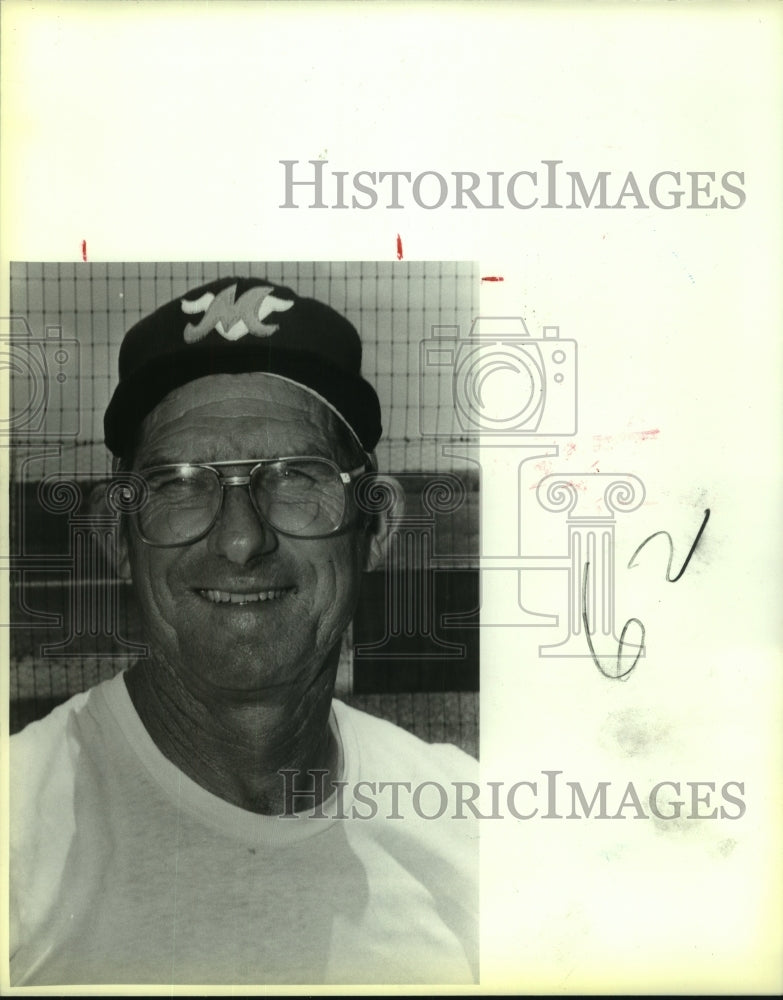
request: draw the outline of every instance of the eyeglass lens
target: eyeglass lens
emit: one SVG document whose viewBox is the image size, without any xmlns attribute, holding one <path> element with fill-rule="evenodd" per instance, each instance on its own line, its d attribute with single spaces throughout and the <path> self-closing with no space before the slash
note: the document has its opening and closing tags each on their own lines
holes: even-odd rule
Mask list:
<svg viewBox="0 0 783 1000">
<path fill-rule="evenodd" d="M 303 537 L 315 537 L 331 533 L 341 526 L 345 509 L 345 489 L 337 469 L 326 460 L 292 460 L 257 466 L 251 477 L 250 492 L 256 509 L 270 526 L 283 532 Z M 142 535 L 153 544 L 174 545 L 194 540 L 208 531 L 217 517 L 222 500 L 221 478 L 217 470 L 198 466 L 181 465 L 144 473 L 148 491 L 147 500 L 138 513 L 138 522 Z"/>
</svg>

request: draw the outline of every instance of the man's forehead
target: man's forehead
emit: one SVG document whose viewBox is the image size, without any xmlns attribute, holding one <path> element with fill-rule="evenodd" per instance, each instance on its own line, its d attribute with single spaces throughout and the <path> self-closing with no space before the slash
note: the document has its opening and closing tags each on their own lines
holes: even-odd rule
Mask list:
<svg viewBox="0 0 783 1000">
<path fill-rule="evenodd" d="M 244 373 L 240 374 L 206 376 L 188 383 L 172 391 L 145 417 L 139 446 L 146 455 L 151 449 L 164 448 L 192 437 L 191 446 L 201 441 L 206 446 L 235 447 L 257 441 L 259 446 L 271 447 L 310 443 L 323 447 L 338 444 L 337 419 L 331 409 L 314 394 L 294 383 L 263 373 Z"/>
<path fill-rule="evenodd" d="M 261 409 L 283 405 L 306 413 L 323 411 L 332 412 L 314 393 L 300 385 L 275 375 L 261 372 L 209 375 L 186 383 L 170 392 L 153 411 L 180 412 L 184 413 L 208 404 L 225 404 L 226 412 L 230 414 L 232 407 L 239 408 L 244 405 Z"/>
</svg>

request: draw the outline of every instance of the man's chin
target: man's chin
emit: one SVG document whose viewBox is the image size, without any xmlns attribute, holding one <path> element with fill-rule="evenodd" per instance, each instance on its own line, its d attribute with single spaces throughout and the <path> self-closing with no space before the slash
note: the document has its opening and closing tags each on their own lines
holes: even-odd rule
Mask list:
<svg viewBox="0 0 783 1000">
<path fill-rule="evenodd" d="M 232 702 L 285 701 L 294 695 L 298 698 L 318 671 L 307 656 L 292 649 L 283 657 L 270 658 L 263 650 L 264 643 L 241 640 L 223 642 L 218 650 L 202 646 L 181 649 L 182 669 L 186 672 L 185 683 L 196 691 L 201 699 Z M 281 648 L 278 644 L 270 644 L 271 648 Z"/>
</svg>

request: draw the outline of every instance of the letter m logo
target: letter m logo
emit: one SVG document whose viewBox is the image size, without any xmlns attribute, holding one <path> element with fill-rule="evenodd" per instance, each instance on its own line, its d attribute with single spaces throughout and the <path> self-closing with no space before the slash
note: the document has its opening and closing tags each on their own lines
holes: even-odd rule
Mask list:
<svg viewBox="0 0 783 1000">
<path fill-rule="evenodd" d="M 269 286 L 257 286 L 249 289 L 236 300 L 236 283 L 224 289 L 216 295 L 210 292 L 193 301 L 185 299 L 181 301 L 183 313 L 190 315 L 205 313 L 198 323 L 187 323 L 184 332 L 185 343 L 196 343 L 214 329 L 228 341 L 235 341 L 248 334 L 260 337 L 270 336 L 278 329 L 278 325 L 263 322 L 271 313 L 285 311 L 293 307 L 294 301 L 279 298 L 270 293 L 274 290 Z"/>
</svg>

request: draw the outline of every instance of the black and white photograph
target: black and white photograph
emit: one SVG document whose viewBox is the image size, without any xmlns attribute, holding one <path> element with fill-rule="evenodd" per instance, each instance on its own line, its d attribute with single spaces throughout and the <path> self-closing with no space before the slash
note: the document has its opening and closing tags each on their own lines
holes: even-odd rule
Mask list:
<svg viewBox="0 0 783 1000">
<path fill-rule="evenodd" d="M 418 363 L 423 352 L 469 326 L 479 286 L 473 263 L 418 264 L 235 264 L 12 265 L 12 512 L 11 729 L 10 812 L 11 983 L 20 986 L 126 983 L 464 983 L 478 980 L 478 826 L 464 799 L 476 796 L 479 658 L 476 626 L 441 629 L 444 617 L 477 618 L 478 478 L 453 416 Z M 302 933 L 308 947 L 290 948 Z"/>
<path fill-rule="evenodd" d="M 4 995 L 766 995 L 783 991 L 781 590 L 781 212 L 782 8 L 773 2 L 360 0 L 6 0 L 0 10 L 0 656 L 0 988 Z"/>
</svg>

